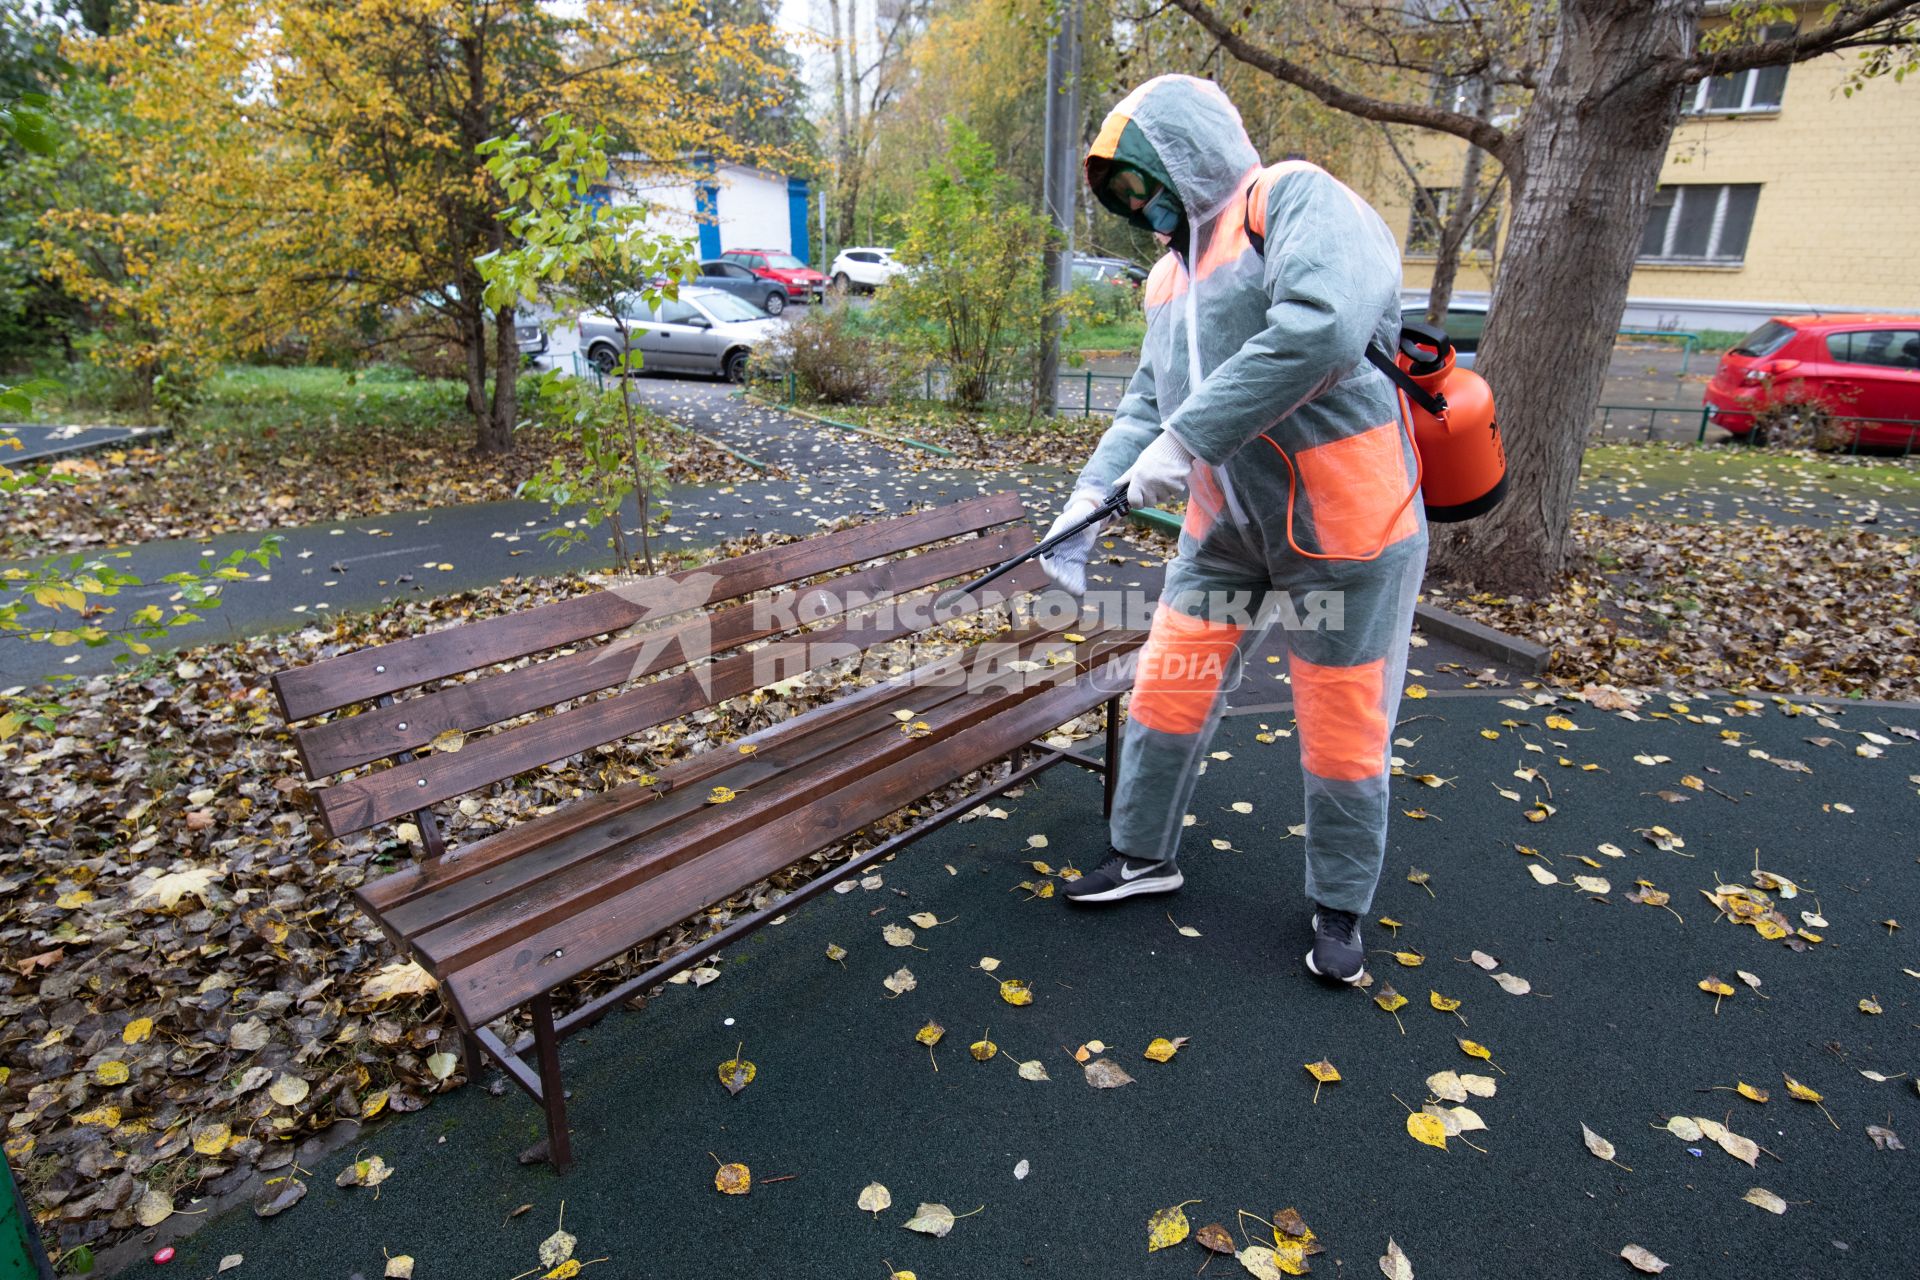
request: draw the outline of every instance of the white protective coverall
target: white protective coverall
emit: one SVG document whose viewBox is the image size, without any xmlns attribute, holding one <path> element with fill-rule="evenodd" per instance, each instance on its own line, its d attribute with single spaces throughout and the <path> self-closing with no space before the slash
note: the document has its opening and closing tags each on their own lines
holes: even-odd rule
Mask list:
<svg viewBox="0 0 1920 1280">
<path fill-rule="evenodd" d="M 1087 158 L 1088 177 L 1101 192 L 1106 168 L 1118 160 L 1151 174 L 1176 191 L 1188 225 L 1143 286 L 1147 328 L 1138 368 L 1109 428 L 1080 474 L 1073 496 L 1103 498 L 1158 434 L 1171 431 L 1194 457 L 1185 521 L 1136 676 L 1110 833 L 1114 848 L 1138 860 L 1174 857 L 1200 765 L 1243 659 L 1277 617 L 1287 624 L 1287 658 L 1305 782 L 1306 894 L 1324 907 L 1368 912 L 1386 852 L 1390 744 L 1428 541 L 1414 457 L 1394 385 L 1362 358 L 1370 341 L 1392 352 L 1400 325 L 1400 256 L 1394 237 L 1374 209 L 1326 171 L 1302 160 L 1262 167 L 1233 105 L 1215 84 L 1188 76 L 1161 76 L 1140 86 L 1111 111 Z"/>
</svg>

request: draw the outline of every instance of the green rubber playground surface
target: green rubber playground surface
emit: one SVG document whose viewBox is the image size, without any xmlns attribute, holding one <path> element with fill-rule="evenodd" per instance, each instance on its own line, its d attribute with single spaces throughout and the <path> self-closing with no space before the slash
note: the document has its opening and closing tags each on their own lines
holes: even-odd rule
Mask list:
<svg viewBox="0 0 1920 1280">
<path fill-rule="evenodd" d="M 1391 1237 L 1422 1277 L 1630 1276 L 1621 1248 L 1640 1244 L 1683 1277 L 1911 1276 L 1916 1156 L 1878 1145 L 1868 1126 L 1920 1141 L 1920 947 L 1920 897 L 1920 745 L 1895 727 L 1920 727 L 1920 714 L 1881 706 L 1789 715 L 1771 701 L 1745 715 L 1726 697 L 1644 703 L 1635 722 L 1577 703 L 1519 708 L 1487 695 L 1404 703 L 1390 857 L 1367 932 L 1373 988 L 1332 991 L 1304 974 L 1297 751 L 1284 710 L 1227 719 L 1196 798 L 1180 894 L 1086 911 L 1032 891 L 1104 853 L 1097 778 L 1059 768 L 990 815 L 939 832 L 877 870 L 881 884 L 823 896 L 724 956 L 711 983 L 669 987 L 641 1013 L 620 1012 L 565 1046 L 578 1166 L 564 1178 L 513 1159 L 541 1130 L 531 1102 L 470 1087 L 380 1125 L 314 1168 L 306 1201 L 271 1221 L 240 1209 L 184 1240 L 173 1264 L 128 1273 L 208 1277 L 226 1254 L 244 1255 L 239 1277 L 380 1277 L 388 1255 L 412 1255 L 418 1280 L 497 1280 L 542 1273 L 537 1249 L 563 1219 L 586 1277 L 887 1278 L 890 1266 L 926 1280 L 1193 1276 L 1207 1257 L 1194 1238 L 1149 1254 L 1148 1217 L 1180 1203 L 1193 1227 L 1219 1222 L 1242 1248 L 1289 1206 L 1317 1233 L 1312 1275 L 1374 1276 Z M 1423 1146 L 1406 1124 L 1441 1071 L 1488 1076 L 1496 1092 L 1465 1099 L 1486 1127 Z M 1795 947 L 1721 915 L 1701 892 L 1757 881 L 1783 920 L 1821 940 Z M 1713 1142 L 1656 1128 L 1675 1116 L 1703 1117 L 1756 1144 L 1752 1167 Z M 333 1185 L 354 1155 L 379 1155 L 396 1170 L 379 1192 Z M 1092 1088 L 1073 1052 L 1096 1039 L 1132 1083 Z M 964 1214 L 943 1239 L 904 1229 L 924 1201 Z M 730 1098 L 717 1070 L 742 1045 L 756 1078 Z M 718 1162 L 749 1166 L 749 1195 L 716 1192 Z M 1512 995 L 1471 958 L 1478 950 L 1529 990 Z M 1154 1038 L 1189 1038 L 1169 1062 L 1142 1056 Z M 877 1181 L 893 1202 L 876 1216 L 855 1203 Z M 1316 1091 L 1304 1064 L 1325 1060 L 1342 1076 Z M 1778 1216 L 1742 1199 L 1756 1187 L 1786 1202 Z M 1613 1163 L 1589 1153 L 1582 1124 L 1615 1147 Z M 1388 983 L 1407 998 L 1395 1017 L 1373 1001 Z M 1031 1004 L 1006 1003 L 1001 980 L 1029 983 Z M 916 984 L 897 996 L 882 981 L 905 967 Z M 1785 1076 L 1822 1095 L 1821 1104 L 1790 1098 Z M 914 1037 L 930 1021 L 946 1030 L 931 1050 Z M 888 945 L 886 926 L 913 929 L 911 946 Z M 986 1037 L 999 1053 L 979 1063 L 967 1046 Z M 1637 880 L 1672 896 L 1634 903 Z M 1735 992 L 1718 998 L 1698 986 L 1712 975 Z M 1206 1274 L 1247 1274 L 1223 1257 Z"/>
</svg>

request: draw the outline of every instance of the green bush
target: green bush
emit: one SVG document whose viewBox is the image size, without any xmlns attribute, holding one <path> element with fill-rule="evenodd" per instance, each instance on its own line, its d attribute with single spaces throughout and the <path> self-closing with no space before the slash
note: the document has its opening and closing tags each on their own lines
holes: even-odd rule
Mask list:
<svg viewBox="0 0 1920 1280">
<path fill-rule="evenodd" d="M 756 372 L 783 383 L 790 374 L 794 391 L 804 400 L 839 405 L 874 402 L 889 398 L 900 384 L 899 362 L 889 358 L 885 344 L 870 322 L 861 319 L 857 310 L 844 304 L 815 309 L 788 323 L 756 363 Z"/>
<path fill-rule="evenodd" d="M 984 404 L 1009 384 L 1033 387 L 1048 320 L 1073 313 L 1071 301 L 1049 302 L 1042 286 L 1042 256 L 1051 234 L 1049 222 L 1021 203 L 1009 179 L 996 170 L 991 150 L 964 124 L 952 122 L 947 153 L 927 171 L 906 221 L 906 234 L 896 256 L 909 270 L 882 290 L 876 307 L 911 356 L 945 365 L 953 399 L 970 408 Z"/>
</svg>

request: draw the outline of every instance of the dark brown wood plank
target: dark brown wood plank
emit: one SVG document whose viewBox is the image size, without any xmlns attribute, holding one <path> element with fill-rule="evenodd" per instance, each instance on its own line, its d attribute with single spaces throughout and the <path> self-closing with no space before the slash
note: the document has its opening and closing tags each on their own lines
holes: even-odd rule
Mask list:
<svg viewBox="0 0 1920 1280">
<path fill-rule="evenodd" d="M 1095 659 L 1091 651 L 1040 675 L 1002 669 L 1002 681 L 948 703 L 922 738 L 895 731 L 873 735 L 824 760 L 797 766 L 774 758 L 752 764 L 772 767 L 765 786 L 746 790 L 727 805 L 705 805 L 697 792 L 659 802 L 669 807 L 679 798 L 698 819 L 678 822 L 613 844 L 604 852 L 540 876 L 522 876 L 519 862 L 501 872 L 516 879 L 519 892 L 508 893 L 435 929 L 411 935 L 413 948 L 436 974 L 460 969 L 533 933 L 589 910 L 592 904 L 694 860 L 743 829 L 761 826 L 849 787 L 866 788 L 870 776 L 903 759 L 924 754 L 939 757 L 943 743 L 1039 695 L 1030 679 L 1068 682 Z M 477 879 L 455 887 L 454 896 L 487 894 L 489 886 Z M 710 902 L 731 890 L 718 886 Z M 912 797 L 896 796 L 894 808 Z"/>
<path fill-rule="evenodd" d="M 1087 679 L 1036 694 L 1014 708 L 944 742 L 939 750 L 923 750 L 867 776 L 860 787 L 850 786 L 764 824 L 733 827 L 733 838 L 697 861 L 681 865 L 626 892 L 607 896 L 583 911 L 445 976 L 443 990 L 473 1024 L 488 1022 L 571 977 L 615 957 L 671 925 L 811 853 L 828 846 L 945 783 L 1009 754 L 1056 726 L 1099 705 L 1110 693 Z"/>
<path fill-rule="evenodd" d="M 316 802 L 328 831 L 338 837 L 618 739 L 762 686 L 915 633 L 917 612 L 940 595 L 936 588 L 900 597 L 889 622 L 860 617 L 671 676 L 471 742 L 457 753 L 444 753 L 341 781 L 316 793 Z M 950 616 L 961 616 L 982 602 L 970 598 Z"/>
<path fill-rule="evenodd" d="M 874 599 L 897 595 L 998 563 L 1034 545 L 1032 530 L 1023 524 L 885 561 L 807 588 L 782 592 L 765 600 L 735 605 L 580 651 L 417 696 L 363 714 L 337 718 L 295 734 L 309 778 L 323 777 L 431 743 L 442 732 L 475 730 L 578 697 L 590 695 L 793 629 L 779 624 L 785 619 L 817 619 L 836 614 L 833 597 Z"/>
<path fill-rule="evenodd" d="M 281 672 L 271 681 L 285 719 L 292 722 L 484 667 L 564 646 L 628 626 L 648 611 L 612 589 L 475 623 L 465 623 Z M 711 602 L 720 602 L 1023 518 L 1019 495 L 1004 492 L 801 540 L 660 578 L 679 583 L 701 573 L 722 575 Z"/>
<path fill-rule="evenodd" d="M 901 686 L 894 697 L 868 708 L 864 713 L 801 737 L 743 755 L 727 746 L 701 753 L 715 768 L 694 778 L 681 779 L 651 802 L 592 827 L 550 841 L 515 858 L 485 866 L 469 865 L 463 877 L 442 880 L 432 892 L 386 906 L 381 921 L 401 937 L 413 938 L 489 906 L 529 892 L 543 900 L 555 896 L 555 876 L 569 868 L 598 859 L 616 847 L 645 838 L 658 838 L 670 825 L 690 819 L 724 821 L 708 802 L 709 785 L 716 782 L 759 798 L 775 790 L 802 788 L 842 767 L 838 762 L 844 753 L 862 750 L 879 738 L 883 748 L 903 743 L 896 709 L 905 707 L 932 724 L 947 724 L 962 699 L 978 695 L 961 680 Z M 1068 645 L 1059 631 L 1032 634 L 1017 644 L 1007 641 L 1008 660 L 1027 660 Z M 1097 633 L 1076 646 L 1077 654 L 1090 657 L 1104 641 Z"/>
<path fill-rule="evenodd" d="M 752 746 L 756 752 L 826 730 L 877 707 L 905 705 L 955 669 L 973 660 L 978 648 L 970 648 L 890 679 L 856 690 L 739 739 L 673 762 L 660 771 L 655 787 L 630 784 L 582 798 L 545 815 L 521 821 L 438 858 L 423 859 L 363 885 L 355 892 L 363 907 L 378 920 L 403 902 L 591 827 L 599 827 L 618 815 L 669 792 L 709 781 L 738 762 L 740 746 Z M 1036 627 L 995 637 L 995 641 L 1021 643 L 1060 632 L 1057 628 Z M 1016 586 L 1031 568 L 1036 581 L 1045 577 L 1033 566 L 1015 572 Z"/>
</svg>

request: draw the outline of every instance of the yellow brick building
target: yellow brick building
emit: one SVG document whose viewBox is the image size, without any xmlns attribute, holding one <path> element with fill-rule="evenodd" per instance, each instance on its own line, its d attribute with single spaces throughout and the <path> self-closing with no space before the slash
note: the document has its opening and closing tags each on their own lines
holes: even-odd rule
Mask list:
<svg viewBox="0 0 1920 1280">
<path fill-rule="evenodd" d="M 1920 84 L 1877 78 L 1847 97 L 1841 92 L 1857 59 L 1847 53 L 1702 83 L 1674 136 L 1631 284 L 1623 326 L 1744 331 L 1773 314 L 1852 311 L 1920 313 Z M 1390 153 L 1375 164 L 1368 194 L 1402 241 L 1407 296 L 1424 301 L 1434 260 L 1413 217 L 1412 180 Z M 1458 190 L 1465 144 L 1445 135 L 1421 134 L 1405 153 L 1429 189 Z M 1455 298 L 1466 303 L 1487 298 L 1492 254 L 1482 250 L 1466 257 L 1456 278 Z M 1489 222 L 1484 235 L 1497 255 L 1504 226 Z"/>
</svg>

